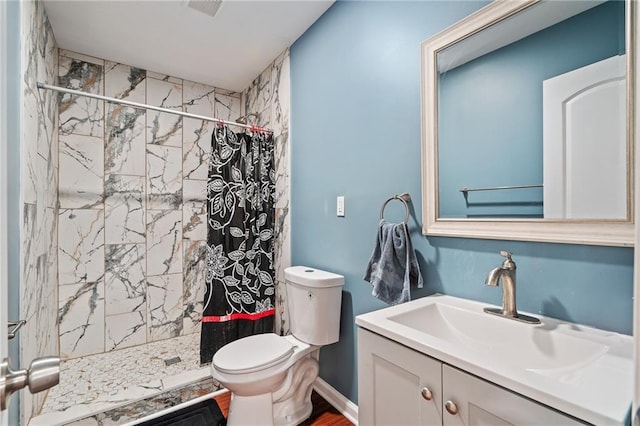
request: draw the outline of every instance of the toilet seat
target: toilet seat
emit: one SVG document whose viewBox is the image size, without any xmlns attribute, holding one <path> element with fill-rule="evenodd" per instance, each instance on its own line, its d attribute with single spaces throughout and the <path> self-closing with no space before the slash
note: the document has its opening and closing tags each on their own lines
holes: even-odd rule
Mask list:
<svg viewBox="0 0 640 426">
<path fill-rule="evenodd" d="M 215 368 L 222 373 L 239 375 L 251 373 L 267 369 L 283 362 L 290 358 L 294 351 L 295 347 L 287 339 L 272 333 L 265 333 L 246 337 L 230 343 L 226 345 L 216 352 L 213 358 L 212 363 Z"/>
</svg>

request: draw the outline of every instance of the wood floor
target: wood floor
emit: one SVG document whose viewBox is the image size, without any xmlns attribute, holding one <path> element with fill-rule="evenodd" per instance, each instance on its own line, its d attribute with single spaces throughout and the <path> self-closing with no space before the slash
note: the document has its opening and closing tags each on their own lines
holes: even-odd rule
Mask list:
<svg viewBox="0 0 640 426">
<path fill-rule="evenodd" d="M 310 418 L 300 425 L 307 426 L 353 426 L 353 424 L 318 394 L 314 390 L 312 393 L 312 398 L 313 410 Z M 227 417 L 230 400 L 231 392 L 226 392 L 214 398 L 219 406 L 225 417 Z"/>
</svg>

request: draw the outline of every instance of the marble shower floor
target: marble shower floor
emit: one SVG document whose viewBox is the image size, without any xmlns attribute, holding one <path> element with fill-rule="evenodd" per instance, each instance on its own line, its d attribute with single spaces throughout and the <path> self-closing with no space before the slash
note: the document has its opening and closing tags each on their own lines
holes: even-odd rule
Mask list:
<svg viewBox="0 0 640 426">
<path fill-rule="evenodd" d="M 102 354 L 92 355 L 61 362 L 60 384 L 50 390 L 40 415 L 32 419 L 29 424 L 34 426 L 39 425 L 69 424 L 78 420 L 87 420 L 76 424 L 122 424 L 124 419 L 135 420 L 129 417 L 140 418 L 184 401 L 220 389 L 210 377 L 209 367 L 200 367 L 199 358 L 200 337 L 198 333 Z M 89 420 L 100 416 L 104 418 L 115 417 L 118 421 L 111 423 L 102 421 L 98 423 Z M 152 402 L 154 396 L 162 402 Z M 130 405 L 138 400 L 139 404 Z M 176 357 L 181 358 L 177 363 Z"/>
</svg>

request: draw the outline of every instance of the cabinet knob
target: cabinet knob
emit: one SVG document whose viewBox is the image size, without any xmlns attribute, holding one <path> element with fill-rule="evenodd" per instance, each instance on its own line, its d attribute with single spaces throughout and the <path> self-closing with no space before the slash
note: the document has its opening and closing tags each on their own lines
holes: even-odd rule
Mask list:
<svg viewBox="0 0 640 426">
<path fill-rule="evenodd" d="M 421 393 L 422 397 L 426 400 L 431 400 L 433 396 L 431 391 L 426 387 L 423 387 L 421 391 Z"/>
<path fill-rule="evenodd" d="M 456 405 L 453 401 L 449 400 L 445 402 L 445 408 L 449 414 L 455 415 L 458 413 L 458 409 Z"/>
</svg>

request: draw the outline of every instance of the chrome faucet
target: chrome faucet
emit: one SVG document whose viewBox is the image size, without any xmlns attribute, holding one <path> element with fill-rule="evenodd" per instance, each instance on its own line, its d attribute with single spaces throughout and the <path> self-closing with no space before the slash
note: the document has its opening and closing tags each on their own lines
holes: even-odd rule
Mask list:
<svg viewBox="0 0 640 426">
<path fill-rule="evenodd" d="M 537 318 L 518 313 L 516 306 L 516 265 L 512 258 L 512 253 L 505 251 L 501 251 L 500 255 L 506 258 L 500 267 L 496 267 L 490 271 L 485 280 L 485 284 L 494 287 L 498 286 L 499 282 L 502 281 L 503 295 L 502 308 L 484 308 L 484 312 L 528 323 L 538 324 L 541 321 Z"/>
</svg>

